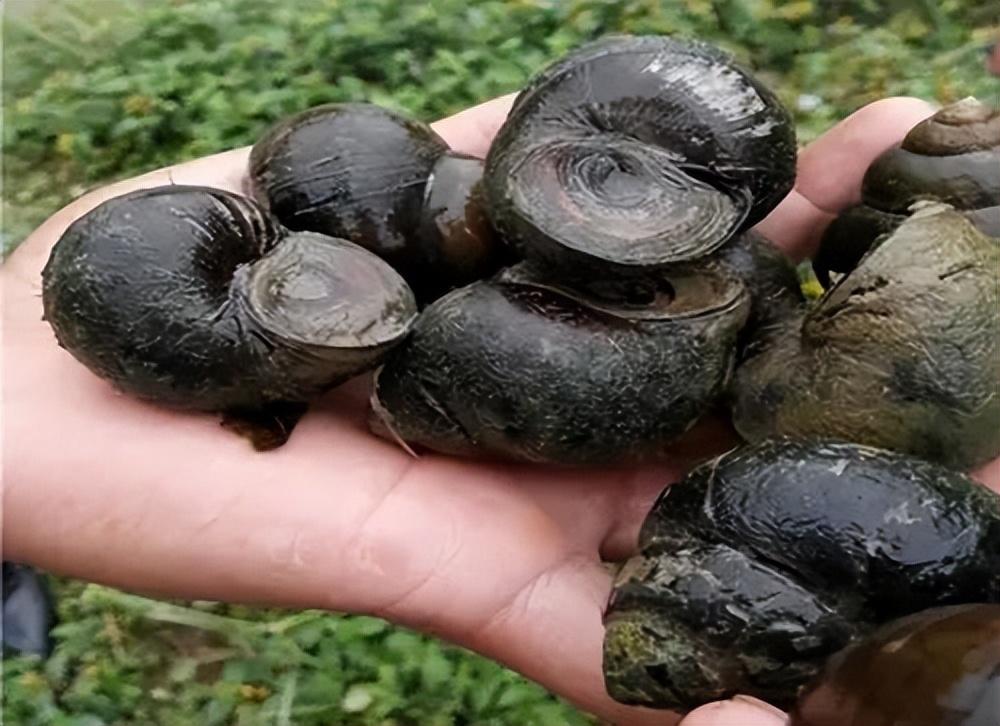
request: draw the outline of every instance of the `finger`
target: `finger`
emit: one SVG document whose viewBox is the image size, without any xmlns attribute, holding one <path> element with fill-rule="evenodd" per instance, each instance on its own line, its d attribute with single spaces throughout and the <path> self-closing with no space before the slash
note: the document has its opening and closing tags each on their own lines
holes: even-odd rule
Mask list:
<svg viewBox="0 0 1000 726">
<path fill-rule="evenodd" d="M 460 112 L 452 116 L 432 124 L 432 128 L 456 151 L 484 158 L 494 137 L 506 118 L 517 94 L 510 94 L 486 102 Z"/>
<path fill-rule="evenodd" d="M 972 476 L 976 479 L 995 491 L 1000 495 L 1000 457 L 974 470 Z"/>
<path fill-rule="evenodd" d="M 786 726 L 787 718 L 782 712 L 761 701 L 747 697 L 739 696 L 731 700 L 709 704 L 693 711 L 678 726 Z"/>
<path fill-rule="evenodd" d="M 934 113 L 935 107 L 922 99 L 900 97 L 886 99 L 870 104 L 838 124 L 826 134 L 804 150 L 800 156 L 798 167 L 801 178 L 797 189 L 820 210 L 835 213 L 860 201 L 861 180 L 871 162 L 889 148 L 901 142 L 903 137 L 916 125 Z"/>
<path fill-rule="evenodd" d="M 794 190 L 756 229 L 781 246 L 796 259 L 811 256 L 825 228 L 840 211 L 860 201 L 861 183 L 866 170 L 879 155 L 901 141 L 912 127 L 932 114 L 935 108 L 921 99 L 899 97 L 881 100 L 866 106 L 838 124 L 802 151 L 799 156 L 797 181 Z"/>
</svg>

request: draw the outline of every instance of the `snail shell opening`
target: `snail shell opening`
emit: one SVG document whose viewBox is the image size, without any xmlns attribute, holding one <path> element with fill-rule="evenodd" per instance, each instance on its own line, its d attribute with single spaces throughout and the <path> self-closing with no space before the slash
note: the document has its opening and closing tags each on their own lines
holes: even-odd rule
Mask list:
<svg viewBox="0 0 1000 726">
<path fill-rule="evenodd" d="M 275 251 L 247 270 L 245 293 L 248 309 L 264 329 L 279 331 L 287 341 L 328 348 L 372 348 L 399 340 L 416 317 L 416 306 L 411 292 L 402 277 L 372 253 L 347 241 L 312 233 L 296 233 L 288 237 Z"/>
<path fill-rule="evenodd" d="M 621 140 L 612 146 L 602 142 L 553 143 L 535 150 L 512 170 L 512 205 L 518 218 L 529 222 L 539 233 L 562 240 L 565 246 L 603 260 L 629 266 L 643 266 L 698 258 L 728 240 L 750 211 L 748 201 L 716 189 L 682 170 L 671 154 L 635 141 Z"/>
<path fill-rule="evenodd" d="M 796 148 L 792 120 L 775 96 L 720 50 L 697 42 L 653 36 L 607 38 L 587 45 L 541 72 L 520 95 L 487 154 L 484 184 L 493 223 L 529 256 L 559 267 L 582 267 L 600 271 L 633 272 L 702 257 L 769 213 L 794 184 Z"/>
</svg>

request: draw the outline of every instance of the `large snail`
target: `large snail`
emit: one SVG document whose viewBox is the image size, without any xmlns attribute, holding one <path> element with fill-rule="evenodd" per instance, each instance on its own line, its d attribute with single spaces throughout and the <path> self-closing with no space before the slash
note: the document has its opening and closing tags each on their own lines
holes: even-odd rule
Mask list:
<svg viewBox="0 0 1000 726">
<path fill-rule="evenodd" d="M 718 270 L 679 270 L 662 276 L 660 288 L 646 302 L 616 303 L 561 285 L 522 264 L 500 274 L 495 280 L 476 283 L 446 295 L 424 310 L 405 346 L 377 374 L 373 396 L 375 420 L 401 439 L 450 454 L 495 454 L 526 461 L 572 464 L 610 464 L 648 460 L 662 456 L 665 445 L 687 429 L 723 392 L 729 380 L 737 336 L 748 314 L 748 295 L 739 280 Z"/>
<path fill-rule="evenodd" d="M 350 242 L 313 233 L 289 233 L 253 201 L 221 190 L 186 186 L 167 186 L 134 192 L 106 201 L 73 223 L 58 242 L 43 273 L 44 312 L 61 346 L 98 375 L 132 395 L 176 407 L 253 415 L 271 407 L 304 401 L 372 366 L 406 335 L 417 313 L 413 296 L 403 279 L 379 258 Z"/>
<path fill-rule="evenodd" d="M 882 242 L 811 309 L 790 317 L 779 331 L 736 371 L 734 421 L 739 432 L 750 441 L 777 435 L 839 438 L 910 453 L 963 470 L 1000 456 L 1000 287 L 998 283 L 1000 241 L 982 234 L 963 215 L 939 203 L 927 203 Z"/>
<path fill-rule="evenodd" d="M 863 180 L 862 203 L 842 213 L 827 229 L 813 263 L 817 276 L 824 284 L 829 285 L 831 272 L 846 273 L 853 269 L 878 238 L 893 231 L 908 215 L 909 208 L 918 201 L 935 200 L 949 204 L 960 210 L 985 234 L 1000 238 L 1000 113 L 972 98 L 967 98 L 943 109 L 914 128 L 901 144 L 888 150 L 869 167 Z"/>
<path fill-rule="evenodd" d="M 559 267 L 592 267 L 599 277 L 611 272 L 628 272 L 702 257 L 765 216 L 790 190 L 794 180 L 796 152 L 794 129 L 787 112 L 770 92 L 720 50 L 702 43 L 650 36 L 604 38 L 578 50 L 538 74 L 517 99 L 487 156 L 484 183 L 493 222 L 525 254 Z"/>
<path fill-rule="evenodd" d="M 832 658 L 819 678 L 809 686 L 791 714 L 791 726 L 995 726 L 1000 718 L 1000 605 L 979 604 L 931 609 L 886 625 Z"/>
<path fill-rule="evenodd" d="M 486 453 L 532 461 L 574 464 L 617 464 L 656 458 L 716 402 L 728 384 L 738 335 L 748 316 L 748 297 L 740 277 L 755 294 L 753 323 L 769 327 L 789 296 L 797 300 L 793 272 L 777 251 L 755 236 L 737 234 L 771 210 L 794 183 L 795 135 L 788 115 L 772 95 L 722 52 L 702 44 L 657 37 L 614 37 L 588 45 L 541 72 L 519 96 L 489 151 L 483 183 L 490 219 L 528 259 L 528 263 L 447 295 L 426 309 L 409 340 L 379 372 L 373 395 L 374 423 L 400 439 L 446 453 Z"/>
<path fill-rule="evenodd" d="M 427 125 L 371 104 L 347 103 L 316 107 L 280 122 L 263 135 L 250 154 L 250 184 L 253 195 L 289 229 L 313 231 L 350 240 L 376 253 L 402 274 L 421 300 L 430 301 L 449 289 L 492 274 L 508 257 L 486 218 L 479 187 L 483 161 L 448 151 L 448 145 Z"/>
<path fill-rule="evenodd" d="M 606 616 L 604 668 L 608 692 L 621 702 L 684 710 L 740 693 L 756 696 L 782 707 L 791 705 L 799 688 L 819 671 L 827 658 L 881 623 L 935 606 L 969 603 L 1000 603 L 1000 498 L 966 476 L 918 459 L 854 444 L 773 440 L 735 450 L 694 470 L 681 483 L 667 489 L 647 517 L 640 536 L 640 552 L 619 572 Z"/>
</svg>

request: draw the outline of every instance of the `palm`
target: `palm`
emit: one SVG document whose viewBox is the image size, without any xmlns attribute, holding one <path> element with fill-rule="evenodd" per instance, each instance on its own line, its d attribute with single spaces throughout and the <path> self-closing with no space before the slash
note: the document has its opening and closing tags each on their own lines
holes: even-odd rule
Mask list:
<svg viewBox="0 0 1000 726">
<path fill-rule="evenodd" d="M 686 456 L 670 467 L 637 471 L 585 471 L 473 462 L 428 455 L 417 459 L 366 432 L 364 385 L 350 384 L 330 394 L 303 419 L 286 447 L 258 456 L 211 417 L 162 410 L 117 394 L 58 348 L 41 316 L 39 274 L 50 247 L 68 223 L 99 200 L 89 196 L 53 218 L 28 240 L 4 269 L 6 304 L 6 452 L 4 461 L 7 555 L 80 577 L 154 593 L 369 612 L 440 635 L 495 657 L 599 714 L 627 723 L 663 722 L 662 715 L 615 705 L 604 694 L 600 673 L 601 613 L 609 591 L 609 576 L 600 561 L 626 555 L 653 497 L 695 457 L 727 446 L 724 426 L 709 422 L 676 448 Z M 866 163 L 928 112 L 922 104 L 897 100 L 870 107 L 804 154 L 799 189 L 762 225 L 766 233 L 796 253 L 804 250 L 821 220 L 851 201 Z M 143 185 L 196 183 L 240 190 L 246 151 L 237 151 L 136 180 Z M 500 101 L 440 123 L 439 131 L 457 148 L 481 155 L 507 107 Z M 1000 462 L 983 475 L 1000 485 Z M 125 190 L 113 188 L 99 192 L 103 198 Z"/>
</svg>

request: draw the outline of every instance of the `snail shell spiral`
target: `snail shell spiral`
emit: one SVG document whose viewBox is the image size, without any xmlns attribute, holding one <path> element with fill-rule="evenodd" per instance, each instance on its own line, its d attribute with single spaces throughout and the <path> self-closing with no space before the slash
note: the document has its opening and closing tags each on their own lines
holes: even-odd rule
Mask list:
<svg viewBox="0 0 1000 726">
<path fill-rule="evenodd" d="M 213 188 L 168 186 L 137 191 L 107 201 L 73 223 L 59 240 L 42 275 L 44 312 L 61 346 L 97 374 L 130 394 L 176 407 L 200 410 L 254 412 L 272 403 L 305 401 L 373 365 L 408 332 L 417 312 L 413 296 L 401 277 L 376 256 L 350 242 L 313 233 L 290 233 L 250 199 Z"/>
<path fill-rule="evenodd" d="M 786 195 L 794 183 L 796 154 L 794 130 L 788 113 L 771 93 L 720 50 L 701 43 L 662 37 L 608 37 L 584 47 L 540 73 L 520 95 L 487 155 L 484 184 L 493 223 L 528 255 L 556 264 L 633 271 L 702 257 L 762 218 Z"/>
</svg>

